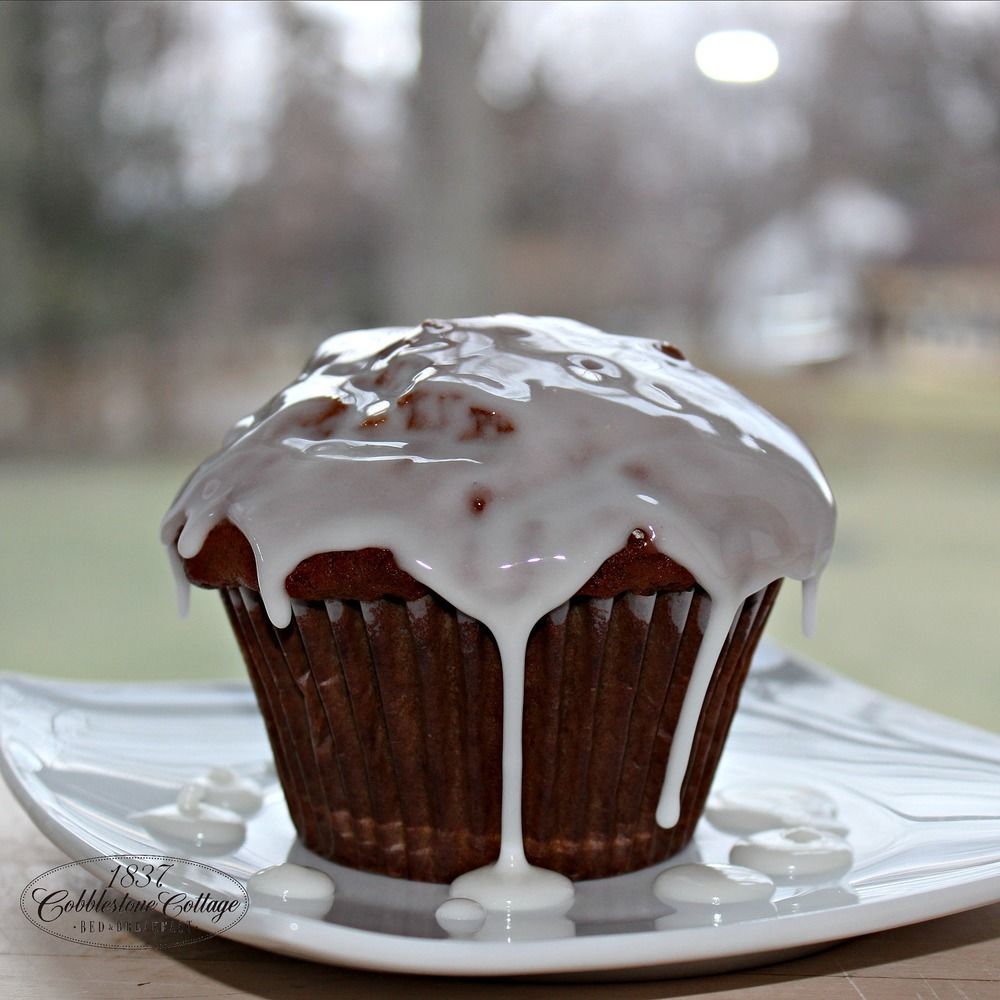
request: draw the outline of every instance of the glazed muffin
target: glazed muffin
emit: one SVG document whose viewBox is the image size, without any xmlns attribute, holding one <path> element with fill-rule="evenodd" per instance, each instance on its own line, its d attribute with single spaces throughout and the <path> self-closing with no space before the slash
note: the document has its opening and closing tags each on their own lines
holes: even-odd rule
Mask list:
<svg viewBox="0 0 1000 1000">
<path fill-rule="evenodd" d="M 347 866 L 422 881 L 444 882 L 497 861 L 504 872 L 531 864 L 576 879 L 605 877 L 653 864 L 685 846 L 699 818 L 757 641 L 783 577 L 814 580 L 828 558 L 835 518 L 831 494 L 811 454 L 788 429 L 729 387 L 689 364 L 672 344 L 607 334 L 567 320 L 508 315 L 341 334 L 323 343 L 297 380 L 231 431 L 223 448 L 193 474 L 163 521 L 163 537 L 181 580 L 220 591 L 254 685 L 293 822 L 307 848 Z"/>
</svg>

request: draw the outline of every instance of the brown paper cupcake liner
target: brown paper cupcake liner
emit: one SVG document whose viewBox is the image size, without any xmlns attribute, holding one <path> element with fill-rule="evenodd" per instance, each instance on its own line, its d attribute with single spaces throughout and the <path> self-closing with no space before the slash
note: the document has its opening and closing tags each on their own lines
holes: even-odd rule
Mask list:
<svg viewBox="0 0 1000 1000">
<path fill-rule="evenodd" d="M 500 847 L 502 688 L 499 655 L 491 632 L 434 594 L 410 602 L 390 597 L 375 601 L 294 601 L 292 624 L 275 630 L 254 590 L 233 588 L 222 595 L 251 676 L 293 822 L 304 844 L 316 853 L 352 867 L 421 881 L 444 882 L 496 859 Z M 527 648 L 524 719 L 523 830 L 528 860 L 576 879 L 607 877 L 651 865 L 680 850 L 690 839 L 708 793 L 753 652 L 780 585 L 779 580 L 746 600 L 734 622 L 708 690 L 682 790 L 681 821 L 670 831 L 656 827 L 655 814 L 674 730 L 711 604 L 702 589 L 610 598 L 575 597 L 542 619 L 532 632 Z"/>
</svg>

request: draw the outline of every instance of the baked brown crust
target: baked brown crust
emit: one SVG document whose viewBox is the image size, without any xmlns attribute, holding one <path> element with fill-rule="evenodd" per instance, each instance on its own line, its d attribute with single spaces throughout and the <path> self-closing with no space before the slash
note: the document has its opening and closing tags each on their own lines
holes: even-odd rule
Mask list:
<svg viewBox="0 0 1000 1000">
<path fill-rule="evenodd" d="M 291 598 L 301 600 L 377 600 L 385 596 L 413 600 L 426 595 L 430 589 L 400 568 L 389 550 L 382 548 L 364 548 L 354 551 L 327 552 L 304 559 L 286 578 L 286 590 Z M 682 566 L 660 551 L 641 529 L 635 529 L 622 548 L 608 558 L 577 593 L 584 597 L 613 597 L 626 592 L 649 594 L 654 592 L 687 590 L 695 586 L 694 577 Z M 198 555 L 183 560 L 186 574 L 191 584 L 210 589 L 245 587 L 259 592 L 255 561 L 250 543 L 235 525 L 226 520 L 213 527 Z"/>
</svg>

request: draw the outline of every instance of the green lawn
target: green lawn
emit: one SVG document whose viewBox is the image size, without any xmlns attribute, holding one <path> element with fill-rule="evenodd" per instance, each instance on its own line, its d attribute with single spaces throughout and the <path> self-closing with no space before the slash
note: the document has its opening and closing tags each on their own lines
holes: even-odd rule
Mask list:
<svg viewBox="0 0 1000 1000">
<path fill-rule="evenodd" d="M 838 537 L 833 557 L 821 585 L 819 629 L 811 641 L 800 636 L 798 588 L 787 583 L 770 624 L 770 636 L 871 686 L 1000 732 L 1000 381 L 995 375 L 956 374 L 943 370 L 890 378 L 873 376 L 746 387 L 802 433 L 821 460 L 839 503 Z"/>
<path fill-rule="evenodd" d="M 68 677 L 108 679 L 221 677 L 242 675 L 243 666 L 217 597 L 201 590 L 192 595 L 190 618 L 182 622 L 177 615 L 173 580 L 158 535 L 159 520 L 194 461 L 118 462 L 107 460 L 77 464 L 57 463 L 5 465 L 0 476 L 0 516 L 4 526 L 0 544 L 5 583 L 0 609 L 0 626 L 6 639 L 3 667 L 11 670 Z"/>
<path fill-rule="evenodd" d="M 798 632 L 798 588 L 788 583 L 772 619 L 770 636 L 869 685 L 1000 732 L 1000 381 L 996 377 L 932 373 L 860 378 L 843 374 L 828 378 L 759 381 L 745 388 L 795 427 L 814 446 L 836 492 L 841 512 L 837 548 L 821 587 L 819 635 L 807 641 Z M 0 553 L 5 577 L 0 602 L 5 669 L 68 677 L 114 679 L 242 676 L 243 668 L 216 596 L 195 591 L 189 620 L 177 619 L 171 574 L 157 538 L 158 521 L 195 458 L 139 461 L 7 462 L 0 469 Z"/>
</svg>

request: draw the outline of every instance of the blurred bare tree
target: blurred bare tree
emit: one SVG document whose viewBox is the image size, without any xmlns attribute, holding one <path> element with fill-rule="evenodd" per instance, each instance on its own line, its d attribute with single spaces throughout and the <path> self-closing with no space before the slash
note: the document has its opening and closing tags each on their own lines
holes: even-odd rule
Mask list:
<svg viewBox="0 0 1000 1000">
<path fill-rule="evenodd" d="M 389 301 L 396 323 L 412 322 L 416 317 L 473 315 L 494 309 L 501 300 L 494 281 L 497 264 L 496 232 L 502 192 L 502 169 L 495 114 L 482 98 L 476 85 L 481 48 L 489 29 L 492 5 L 463 0 L 423 0 L 420 5 L 420 66 L 409 96 L 409 114 L 401 152 L 400 204 L 396 214 Z"/>
<path fill-rule="evenodd" d="M 167 5 L 41 2 L 0 4 L 0 36 L 4 132 L 0 209 L 3 214 L 2 294 L 5 307 L 0 313 L 3 351 L 16 353 L 71 352 L 87 341 L 124 334 L 153 338 L 163 334 L 165 325 L 160 303 L 186 284 L 195 256 L 190 216 L 179 195 L 177 150 L 169 128 L 151 121 L 125 133 L 108 126 L 106 111 L 113 74 L 134 73 L 172 43 L 173 19 Z M 109 205 L 107 180 L 126 171 L 159 179 L 162 196 L 130 213 Z"/>
<path fill-rule="evenodd" d="M 272 9 L 273 44 L 282 55 L 278 109 L 268 137 L 268 167 L 260 178 L 237 189 L 220 211 L 218 223 L 209 235 L 207 261 L 194 286 L 195 301 L 188 339 L 209 341 L 221 331 L 254 332 L 305 329 L 299 351 L 330 324 L 373 321 L 382 310 L 374 305 L 382 293 L 379 281 L 380 256 L 387 241 L 387 193 L 390 189 L 391 157 L 353 133 L 344 123 L 344 103 L 358 96 L 340 58 L 340 35 L 337 26 L 317 21 L 292 4 L 274 3 Z"/>
<path fill-rule="evenodd" d="M 175 333 L 170 304 L 188 283 L 198 256 L 194 215 L 180 198 L 177 151 L 169 127 L 148 121 L 126 133 L 109 127 L 106 112 L 114 76 L 134 73 L 172 43 L 173 19 L 166 5 L 38 2 L 0 4 L 0 112 L 5 122 L 0 193 L 0 360 L 20 366 L 22 381 L 16 425 L 29 424 L 38 431 L 37 439 L 62 447 L 92 440 L 102 427 L 91 379 L 80 368 L 97 347 L 116 350 L 123 360 L 138 353 L 142 360 L 131 372 L 135 384 L 120 394 L 121 401 L 144 393 L 154 402 L 156 377 L 148 355 L 158 341 Z M 159 198 L 126 211 L 110 203 L 108 179 L 126 173 L 159 179 Z M 141 429 L 156 427 L 154 413 Z"/>
<path fill-rule="evenodd" d="M 767 298 L 827 297 L 841 325 L 863 318 L 866 268 L 937 248 L 936 268 L 948 265 L 944 247 L 995 247 L 991 206 L 1000 200 L 1000 6 L 850 0 L 842 4 L 532 4 L 435 0 L 392 8 L 415 58 L 394 55 L 376 71 L 360 70 L 350 21 L 335 10 L 283 0 L 233 5 L 184 0 L 109 3 L 0 0 L 0 391 L 5 415 L 0 444 L 15 447 L 29 422 L 54 449 L 74 442 L 131 447 L 193 437 L 250 403 L 246 385 L 258 369 L 265 385 L 275 364 L 286 373 L 325 330 L 503 308 L 560 313 L 621 329 L 660 331 L 707 350 L 713 331 L 745 337 Z M 783 56 L 779 74 L 755 86 L 722 85 L 699 74 L 691 54 L 704 33 L 736 23 L 771 35 Z"/>
</svg>

